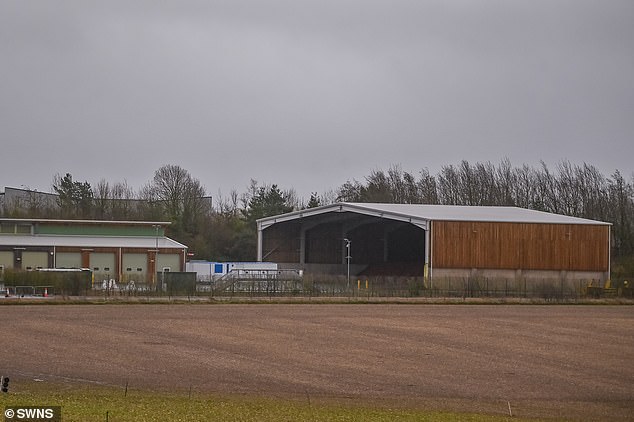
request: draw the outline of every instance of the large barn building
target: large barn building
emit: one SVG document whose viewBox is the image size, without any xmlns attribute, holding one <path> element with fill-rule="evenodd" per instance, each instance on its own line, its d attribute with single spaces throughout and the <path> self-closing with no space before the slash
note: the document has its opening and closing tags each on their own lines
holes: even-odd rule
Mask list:
<svg viewBox="0 0 634 422">
<path fill-rule="evenodd" d="M 93 272 L 95 280 L 113 280 L 124 283 L 131 282 L 153 284 L 158 271 L 184 271 L 187 247 L 165 236 L 164 231 L 169 222 L 70 220 L 31 219 L 16 219 L 0 218 L 0 270 L 33 270 L 53 268 L 82 268 L 89 269 Z"/>
<path fill-rule="evenodd" d="M 610 272 L 610 224 L 602 222 L 513 207 L 482 207 L 406 204 L 338 203 L 261 219 L 257 221 L 258 237 L 258 260 L 274 261 L 284 267 L 301 268 L 308 273 L 345 274 L 347 264 L 352 274 L 376 274 L 436 277 L 464 277 L 477 276 L 515 279 L 522 278 L 553 278 L 607 280 Z"/>
</svg>

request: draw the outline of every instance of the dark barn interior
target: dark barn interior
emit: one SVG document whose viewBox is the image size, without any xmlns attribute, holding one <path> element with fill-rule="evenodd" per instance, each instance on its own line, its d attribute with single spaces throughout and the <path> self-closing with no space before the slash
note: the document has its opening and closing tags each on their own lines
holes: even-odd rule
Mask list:
<svg viewBox="0 0 634 422">
<path fill-rule="evenodd" d="M 278 223 L 266 228 L 263 243 L 263 260 L 306 265 L 317 271 L 320 264 L 326 273 L 329 266 L 345 264 L 347 255 L 346 238 L 350 241 L 350 261 L 358 274 L 371 275 L 423 275 L 425 248 L 425 231 L 411 223 L 353 213 L 332 213 L 332 217 L 326 214 Z"/>
</svg>

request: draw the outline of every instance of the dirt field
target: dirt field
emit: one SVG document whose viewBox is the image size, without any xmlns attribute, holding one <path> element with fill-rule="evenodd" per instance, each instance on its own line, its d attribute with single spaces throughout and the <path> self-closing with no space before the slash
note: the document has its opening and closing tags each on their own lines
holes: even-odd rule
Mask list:
<svg viewBox="0 0 634 422">
<path fill-rule="evenodd" d="M 205 392 L 291 397 L 316 403 L 323 401 L 445 409 L 507 414 L 509 401 L 515 415 L 560 417 L 575 419 L 632 420 L 634 413 L 634 306 L 393 305 L 250 305 L 119 305 L 1 306 L 2 348 L 0 372 L 12 376 L 12 388 L 19 388 L 20 381 L 37 379 L 60 383 L 100 383 L 135 388 Z"/>
</svg>

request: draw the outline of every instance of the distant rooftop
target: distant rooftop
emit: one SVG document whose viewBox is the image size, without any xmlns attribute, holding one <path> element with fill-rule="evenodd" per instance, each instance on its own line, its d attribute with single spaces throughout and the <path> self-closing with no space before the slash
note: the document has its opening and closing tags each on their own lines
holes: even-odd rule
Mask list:
<svg viewBox="0 0 634 422">
<path fill-rule="evenodd" d="M 11 236 L 0 236 L 0 245 L 5 244 L 14 247 L 48 247 L 52 245 L 59 247 L 105 248 L 117 248 L 121 247 L 154 249 L 157 245 L 158 248 L 181 249 L 187 248 L 186 246 L 172 239 L 162 236 L 79 236 L 57 235 L 13 235 Z"/>
<path fill-rule="evenodd" d="M 0 222 L 15 223 L 25 223 L 23 224 L 36 223 L 61 224 L 107 225 L 144 225 L 142 226 L 153 225 L 165 226 L 171 224 L 171 222 L 159 221 L 138 221 L 134 220 L 128 221 L 106 220 L 71 219 L 49 219 L 35 218 L 31 219 L 25 218 L 26 219 L 18 218 L 0 218 Z"/>
</svg>

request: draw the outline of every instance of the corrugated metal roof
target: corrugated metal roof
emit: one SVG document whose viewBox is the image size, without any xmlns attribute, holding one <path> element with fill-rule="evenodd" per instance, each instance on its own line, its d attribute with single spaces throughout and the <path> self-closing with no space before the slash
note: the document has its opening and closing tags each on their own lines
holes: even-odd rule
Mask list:
<svg viewBox="0 0 634 422">
<path fill-rule="evenodd" d="M 428 220 L 459 221 L 502 222 L 531 223 L 560 224 L 597 224 L 606 225 L 610 223 L 533 210 L 516 207 L 494 206 L 466 206 L 444 205 L 402 204 L 356 203 L 346 203 L 354 208 L 368 208 L 375 211 L 382 211 L 389 213 L 401 214 Z"/>
<path fill-rule="evenodd" d="M 115 248 L 122 247 L 155 249 L 157 244 L 157 237 L 129 236 L 72 236 L 50 235 L 2 235 L 0 238 L 0 245 L 16 247 L 49 247 L 54 246 L 58 247 L 105 248 Z M 158 248 L 183 249 L 188 247 L 176 241 L 166 237 L 158 237 Z"/>
<path fill-rule="evenodd" d="M 275 223 L 318 215 L 331 212 L 353 212 L 385 218 L 391 218 L 414 223 L 426 221 L 457 221 L 490 222 L 535 223 L 548 224 L 577 224 L 610 225 L 610 223 L 515 207 L 491 206 L 466 206 L 410 204 L 368 203 L 338 203 L 276 216 L 269 217 L 258 220 L 258 224 L 262 229 Z"/>
</svg>

